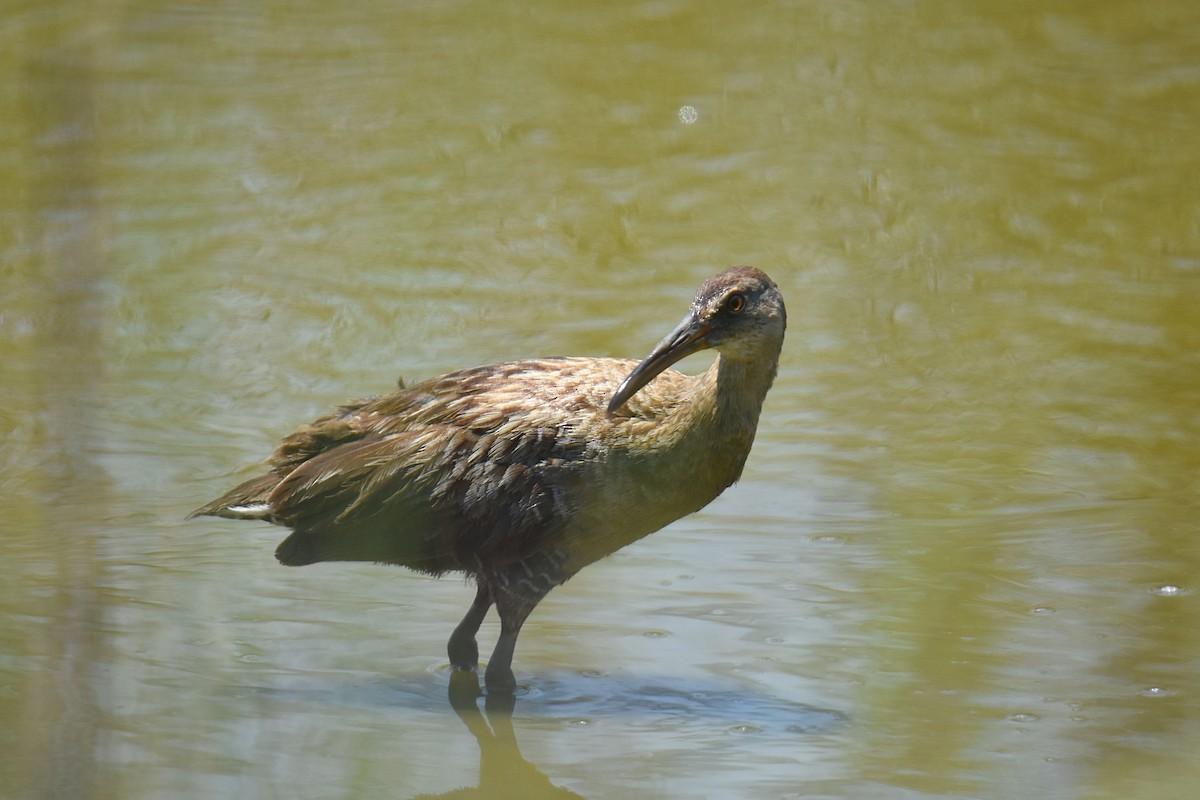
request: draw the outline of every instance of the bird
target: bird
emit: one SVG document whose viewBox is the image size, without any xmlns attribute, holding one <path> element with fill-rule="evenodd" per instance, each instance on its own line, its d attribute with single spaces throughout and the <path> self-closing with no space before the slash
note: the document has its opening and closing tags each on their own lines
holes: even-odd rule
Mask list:
<svg viewBox="0 0 1200 800">
<path fill-rule="evenodd" d="M 362 561 L 398 565 L 433 576 L 460 571 L 475 583 L 476 597 L 448 640 L 447 653 L 453 669 L 479 671 L 478 629 L 493 605 L 501 628 L 483 677 L 488 692 L 516 691 L 512 664 L 517 638 L 530 612 L 549 592 L 592 563 L 707 505 L 740 477 L 754 439 L 764 399 L 775 378 L 787 324 L 781 289 L 765 272 L 739 265 L 703 281 L 682 321 L 640 361 L 615 358 L 559 357 L 513 361 L 449 372 L 371 399 L 347 403 L 286 435 L 268 460 L 268 471 L 241 484 L 188 515 L 265 521 L 291 530 L 274 554 L 284 566 L 336 561 Z M 710 347 L 718 353 L 709 369 L 692 377 L 670 368 L 682 358 Z"/>
</svg>

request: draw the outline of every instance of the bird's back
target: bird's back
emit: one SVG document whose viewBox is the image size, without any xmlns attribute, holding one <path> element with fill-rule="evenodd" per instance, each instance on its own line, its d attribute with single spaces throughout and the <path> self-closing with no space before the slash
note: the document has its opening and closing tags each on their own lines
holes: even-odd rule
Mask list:
<svg viewBox="0 0 1200 800">
<path fill-rule="evenodd" d="M 671 415 L 697 380 L 668 369 L 615 415 L 604 409 L 615 387 L 637 363 L 621 359 L 557 358 L 511 362 L 446 374 L 381 397 L 345 405 L 288 435 L 270 459 L 271 471 L 245 483 L 195 513 L 264 518 L 294 530 L 276 552 L 282 563 L 294 565 L 331 560 L 362 560 L 395 563 L 431 573 L 516 561 L 563 537 L 580 510 L 628 494 L 630 487 L 612 485 L 611 465 L 635 463 L 647 448 L 647 439 L 664 417 Z M 629 524 L 636 537 L 649 532 Z"/>
</svg>

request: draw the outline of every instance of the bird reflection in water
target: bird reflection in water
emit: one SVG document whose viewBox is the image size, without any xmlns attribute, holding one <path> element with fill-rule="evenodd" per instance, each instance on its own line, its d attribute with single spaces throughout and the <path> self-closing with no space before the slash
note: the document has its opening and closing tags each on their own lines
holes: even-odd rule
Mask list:
<svg viewBox="0 0 1200 800">
<path fill-rule="evenodd" d="M 401 565 L 433 575 L 460 570 L 476 582 L 477 596 L 447 643 L 450 663 L 459 670 L 478 669 L 477 631 L 491 606 L 496 606 L 502 628 L 484 675 L 489 692 L 511 692 L 516 686 L 511 664 L 518 635 L 529 613 L 548 592 L 591 563 L 708 504 L 739 477 L 754 439 L 763 400 L 775 377 L 787 320 L 780 289 L 765 273 L 752 267 L 734 267 L 703 282 L 682 322 L 641 362 L 606 358 L 552 358 L 511 362 L 449 373 L 374 399 L 345 405 L 288 435 L 270 458 L 270 471 L 243 483 L 192 514 L 268 521 L 292 529 L 275 553 L 280 562 L 291 567 L 325 561 L 369 561 Z M 707 372 L 691 377 L 667 368 L 688 355 L 712 347 L 719 355 Z"/>
<path fill-rule="evenodd" d="M 450 677 L 449 698 L 451 706 L 478 743 L 480 754 L 478 787 L 456 789 L 435 795 L 427 794 L 418 795 L 414 800 L 489 798 L 496 800 L 579 800 L 582 796 L 553 784 L 545 774 L 524 758 L 520 751 L 512 721 L 516 695 L 511 692 L 488 692 L 483 711 L 477 702 L 481 695 L 477 675 L 471 671 L 453 670 Z"/>
</svg>

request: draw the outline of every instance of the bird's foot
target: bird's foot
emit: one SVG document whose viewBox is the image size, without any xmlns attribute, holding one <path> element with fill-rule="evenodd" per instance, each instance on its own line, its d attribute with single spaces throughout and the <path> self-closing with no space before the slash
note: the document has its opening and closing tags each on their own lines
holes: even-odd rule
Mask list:
<svg viewBox="0 0 1200 800">
<path fill-rule="evenodd" d="M 457 670 L 477 670 L 479 661 L 477 644 L 474 637 L 462 637 L 452 636 L 448 644 L 447 649 L 449 660 L 452 667 Z"/>
<path fill-rule="evenodd" d="M 514 674 L 508 665 L 490 663 L 485 672 L 485 685 L 489 693 L 497 692 L 511 694 L 515 692 L 517 685 Z"/>
</svg>

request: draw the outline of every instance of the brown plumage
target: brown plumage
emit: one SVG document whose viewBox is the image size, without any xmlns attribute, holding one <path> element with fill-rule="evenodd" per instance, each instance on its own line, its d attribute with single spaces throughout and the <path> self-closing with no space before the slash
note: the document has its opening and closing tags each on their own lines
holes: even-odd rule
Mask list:
<svg viewBox="0 0 1200 800">
<path fill-rule="evenodd" d="M 511 659 L 521 624 L 544 595 L 589 564 L 707 504 L 738 478 L 752 443 L 763 399 L 775 375 L 786 322 L 783 299 L 774 281 L 755 267 L 734 267 L 704 282 L 682 323 L 641 362 L 600 358 L 554 358 L 511 362 L 453 372 L 374 399 L 346 405 L 288 435 L 270 458 L 271 469 L 192 513 L 268 521 L 293 530 L 275 552 L 282 564 L 300 565 L 323 561 L 374 561 L 400 565 L 431 574 L 462 570 L 477 582 L 477 598 L 449 641 L 450 663 L 459 668 L 475 668 L 479 657 L 474 634 L 493 603 L 501 618 L 501 634 L 485 674 L 489 689 L 512 689 Z M 666 368 L 688 354 L 711 347 L 720 354 L 708 371 L 693 378 Z"/>
</svg>

